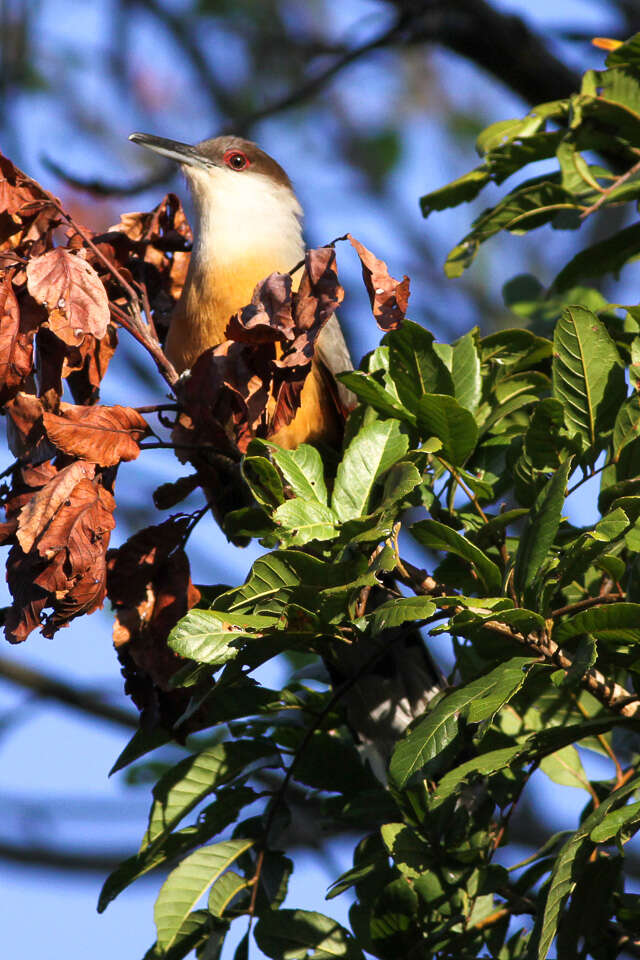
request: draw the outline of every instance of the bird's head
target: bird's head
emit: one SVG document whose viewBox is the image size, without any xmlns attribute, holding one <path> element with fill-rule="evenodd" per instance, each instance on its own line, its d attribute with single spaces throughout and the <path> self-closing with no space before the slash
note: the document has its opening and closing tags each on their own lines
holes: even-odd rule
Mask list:
<svg viewBox="0 0 640 960">
<path fill-rule="evenodd" d="M 286 172 L 275 160 L 253 142 L 236 136 L 220 136 L 191 145 L 143 133 L 132 133 L 130 140 L 178 163 L 186 177 L 193 197 L 197 220 L 195 225 L 196 248 L 215 246 L 219 250 L 223 238 L 228 250 L 247 250 L 247 242 L 251 247 L 281 245 L 295 250 L 297 255 L 302 246 L 301 231 L 302 210 Z"/>
</svg>

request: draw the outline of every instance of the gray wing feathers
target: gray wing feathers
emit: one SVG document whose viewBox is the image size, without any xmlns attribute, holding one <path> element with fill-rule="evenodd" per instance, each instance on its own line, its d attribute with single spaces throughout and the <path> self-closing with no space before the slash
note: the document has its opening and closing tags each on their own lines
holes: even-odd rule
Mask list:
<svg viewBox="0 0 640 960">
<path fill-rule="evenodd" d="M 347 371 L 353 370 L 354 366 L 341 328 L 335 313 L 324 326 L 318 338 L 315 348 L 319 360 L 329 371 L 333 375 Z M 339 382 L 337 382 L 338 393 L 343 404 L 348 408 L 353 407 L 357 401 L 355 395 Z"/>
</svg>

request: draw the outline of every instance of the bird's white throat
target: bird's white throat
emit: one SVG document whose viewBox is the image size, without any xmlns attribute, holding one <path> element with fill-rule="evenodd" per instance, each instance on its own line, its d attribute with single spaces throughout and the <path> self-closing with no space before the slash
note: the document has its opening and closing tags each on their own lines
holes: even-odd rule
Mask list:
<svg viewBox="0 0 640 960">
<path fill-rule="evenodd" d="M 214 266 L 224 269 L 249 257 L 273 261 L 273 270 L 287 271 L 303 258 L 305 249 L 302 234 L 302 209 L 293 191 L 265 175 L 248 171 L 240 173 L 223 168 L 200 169 L 196 167 L 183 167 L 192 193 L 196 214 L 194 237 L 193 259 L 205 270 Z"/>
</svg>

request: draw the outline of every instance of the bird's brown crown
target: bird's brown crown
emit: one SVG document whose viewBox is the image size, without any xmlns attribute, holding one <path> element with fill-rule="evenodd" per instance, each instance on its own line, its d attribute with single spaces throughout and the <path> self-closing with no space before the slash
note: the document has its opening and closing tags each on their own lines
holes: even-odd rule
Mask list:
<svg viewBox="0 0 640 960">
<path fill-rule="evenodd" d="M 237 173 L 251 172 L 261 174 L 270 178 L 277 183 L 292 190 L 290 179 L 279 163 L 252 141 L 233 135 L 225 135 L 201 141 L 195 145 L 195 150 L 205 159 L 217 166 L 229 166 L 234 169 L 230 162 L 235 153 L 247 158 L 248 164 L 244 169 L 238 169 Z"/>
</svg>

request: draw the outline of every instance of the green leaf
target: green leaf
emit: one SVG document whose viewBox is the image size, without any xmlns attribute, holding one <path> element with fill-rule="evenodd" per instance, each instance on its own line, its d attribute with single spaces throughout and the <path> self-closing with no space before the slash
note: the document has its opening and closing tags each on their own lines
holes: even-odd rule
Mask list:
<svg viewBox="0 0 640 960">
<path fill-rule="evenodd" d="M 299 782 L 320 790 L 342 793 L 348 796 L 355 796 L 364 791 L 378 789 L 379 785 L 367 766 L 362 764 L 353 743 L 322 731 L 316 731 L 307 743 L 296 765 L 295 778 Z"/>
<path fill-rule="evenodd" d="M 310 620 L 312 610 L 321 613 L 325 599 L 330 598 L 333 588 L 348 590 L 374 581 L 373 573 L 369 575 L 366 558 L 359 553 L 342 562 L 324 562 L 298 550 L 279 550 L 266 554 L 255 561 L 245 584 L 221 595 L 215 601 L 215 612 L 233 624 L 239 610 L 248 608 L 280 617 L 292 602 L 303 607 Z M 278 624 L 279 629 L 285 630 L 287 624 L 283 621 Z"/>
<path fill-rule="evenodd" d="M 636 33 L 618 47 L 608 53 L 606 60 L 607 67 L 613 67 L 623 65 L 630 64 L 637 68 L 640 64 L 640 34 Z"/>
<path fill-rule="evenodd" d="M 196 824 L 165 836 L 163 843 L 155 843 L 122 862 L 107 878 L 101 891 L 97 908 L 99 913 L 103 912 L 111 901 L 139 877 L 169 861 L 174 860 L 195 847 L 209 840 L 236 820 L 242 808 L 257 800 L 257 795 L 250 787 L 239 787 L 223 788 L 218 791 L 215 802 L 204 809 Z"/>
<path fill-rule="evenodd" d="M 229 870 L 219 877 L 212 886 L 209 896 L 208 903 L 208 909 L 214 916 L 222 917 L 226 909 L 237 895 L 243 890 L 248 888 L 250 884 L 246 879 L 233 871 Z"/>
<path fill-rule="evenodd" d="M 546 729 L 534 734 L 530 734 L 524 743 L 488 751 L 465 762 L 446 773 L 437 784 L 434 798 L 441 802 L 457 790 L 460 785 L 472 774 L 486 777 L 517 764 L 538 760 L 563 748 L 586 738 L 607 732 L 613 727 L 621 723 L 619 717 L 598 717 L 577 723 Z"/>
<path fill-rule="evenodd" d="M 233 641 L 251 636 L 260 636 L 260 631 L 273 626 L 275 618 L 263 616 L 251 616 L 236 614 L 227 621 L 215 611 L 193 608 L 178 623 L 169 634 L 168 645 L 180 656 L 213 666 L 220 666 L 236 657 L 238 653 L 238 647 L 233 645 Z"/>
<path fill-rule="evenodd" d="M 442 441 L 442 456 L 455 466 L 461 466 L 473 451 L 477 441 L 478 431 L 474 415 L 462 406 L 452 397 L 441 394 L 426 394 L 420 398 L 417 407 L 418 426 L 424 438 L 435 436 Z"/>
<path fill-rule="evenodd" d="M 415 724 L 395 748 L 390 765 L 390 774 L 398 787 L 404 787 L 412 775 L 443 750 L 453 739 L 457 733 L 459 724 L 459 715 L 469 710 L 474 701 L 478 701 L 473 708 L 473 722 L 480 722 L 491 717 L 520 689 L 526 678 L 525 670 L 535 661 L 533 657 L 514 657 L 484 675 L 446 695 L 426 716 Z"/>
<path fill-rule="evenodd" d="M 575 142 L 568 138 L 564 138 L 559 144 L 556 153 L 561 172 L 561 184 L 567 191 L 583 203 L 588 205 L 598 197 L 599 187 L 582 155 L 578 149 Z"/>
<path fill-rule="evenodd" d="M 560 142 L 565 135 L 565 130 L 540 132 L 528 139 L 511 141 L 492 150 L 487 154 L 485 162 L 491 172 L 491 178 L 498 185 L 519 170 L 528 164 L 554 156 Z"/>
<path fill-rule="evenodd" d="M 387 390 L 370 375 L 362 371 L 352 371 L 338 375 L 338 379 L 357 396 L 359 400 L 386 416 L 391 416 L 415 425 L 415 415 L 408 410 Z"/>
<path fill-rule="evenodd" d="M 160 726 L 152 730 L 138 729 L 119 756 L 109 772 L 109 777 L 149 752 L 172 741 L 174 736 Z"/>
<path fill-rule="evenodd" d="M 266 956 L 278 960 L 330 960 L 337 957 L 349 960 L 364 960 L 362 952 L 347 931 L 336 921 L 319 913 L 303 910 L 282 909 L 264 912 L 257 923 L 255 930 L 255 938 L 259 948 Z"/>
<path fill-rule="evenodd" d="M 611 809 L 616 806 L 640 785 L 640 777 L 635 777 L 622 787 L 609 794 L 592 813 L 583 820 L 580 826 L 564 845 L 557 857 L 551 877 L 545 900 L 544 909 L 538 942 L 532 941 L 532 949 L 531 956 L 537 960 L 546 960 L 550 948 L 557 931 L 560 915 L 566 900 L 577 881 L 592 849 L 590 834 L 605 818 Z"/>
<path fill-rule="evenodd" d="M 481 156 L 491 152 L 513 141 L 527 138 L 538 132 L 544 124 L 544 116 L 533 112 L 522 118 L 513 118 L 495 122 L 483 130 L 476 140 L 476 149 Z"/>
<path fill-rule="evenodd" d="M 618 411 L 626 395 L 624 368 L 620 356 L 604 325 L 594 313 L 583 307 L 566 307 L 557 325 L 554 336 L 553 392 L 564 404 L 566 426 L 570 433 L 582 435 L 589 446 L 597 450 L 601 444 L 601 434 L 612 427 Z"/>
<path fill-rule="evenodd" d="M 490 180 L 490 171 L 483 165 L 444 186 L 421 197 L 420 202 L 422 213 L 426 219 L 432 211 L 438 211 L 473 200 Z"/>
<path fill-rule="evenodd" d="M 528 518 L 526 526 L 522 534 L 516 556 L 513 579 L 515 588 L 521 594 L 532 585 L 539 573 L 541 566 L 553 544 L 559 527 L 567 482 L 571 469 L 571 457 L 560 466 L 551 479 L 545 485 L 538 496 Z"/>
<path fill-rule="evenodd" d="M 452 353 L 452 365 L 451 372 L 454 385 L 455 397 L 459 404 L 472 412 L 476 412 L 481 396 L 481 382 L 480 361 L 477 343 L 478 337 L 478 330 L 474 328 L 454 343 Z"/>
<path fill-rule="evenodd" d="M 165 952 L 157 942 L 146 952 L 143 960 L 181 960 L 198 947 L 209 941 L 210 937 L 216 935 L 212 930 L 212 919 L 207 910 L 197 910 L 190 913 L 183 922 L 176 936 L 171 949 Z M 216 931 L 223 941 L 226 930 Z"/>
<path fill-rule="evenodd" d="M 578 753 L 574 746 L 568 745 L 543 759 L 540 764 L 541 770 L 553 781 L 561 785 L 588 790 L 589 781 L 585 773 Z"/>
<path fill-rule="evenodd" d="M 338 468 L 332 499 L 332 508 L 341 521 L 349 520 L 366 514 L 374 485 L 379 476 L 396 462 L 401 459 L 408 449 L 408 439 L 400 430 L 398 422 L 394 420 L 377 421 L 362 429 L 350 443 Z"/>
<path fill-rule="evenodd" d="M 293 450 L 286 450 L 276 444 L 265 441 L 252 441 L 249 450 L 253 449 L 254 444 L 261 442 L 268 448 L 273 459 L 282 473 L 286 482 L 291 488 L 295 496 L 311 501 L 316 501 L 321 504 L 327 504 L 327 494 L 322 459 L 320 454 L 316 448 L 307 444 L 302 444 Z"/>
<path fill-rule="evenodd" d="M 427 597 L 415 596 L 417 597 L 402 597 L 388 601 L 382 604 L 366 617 L 371 626 L 373 633 L 376 634 L 386 629 L 391 629 L 401 626 L 405 623 L 418 621 L 429 618 L 436 610 L 436 604 Z"/>
<path fill-rule="evenodd" d="M 257 501 L 265 506 L 273 507 L 283 502 L 284 496 L 281 478 L 273 465 L 266 457 L 254 456 L 246 456 L 242 462 L 242 473 Z"/>
<path fill-rule="evenodd" d="M 555 625 L 553 632 L 553 638 L 560 646 L 573 637 L 585 634 L 591 634 L 599 640 L 621 644 L 640 643 L 640 604 L 619 602 L 600 606 L 585 610 Z"/>
<path fill-rule="evenodd" d="M 602 822 L 591 831 L 590 839 L 597 843 L 606 842 L 621 833 L 629 834 L 636 831 L 640 825 L 640 800 L 622 807 L 606 815 Z"/>
<path fill-rule="evenodd" d="M 516 188 L 492 208 L 482 214 L 474 221 L 472 229 L 458 245 L 449 253 L 445 266 L 445 274 L 451 278 L 461 276 L 465 269 L 470 266 L 478 251 L 480 244 L 499 232 L 505 230 L 521 233 L 550 222 L 560 211 L 579 209 L 572 197 L 560 184 L 546 178 L 532 180 Z"/>
<path fill-rule="evenodd" d="M 254 739 L 220 743 L 184 759 L 162 776 L 153 790 L 154 801 L 150 811 L 148 827 L 141 848 L 141 852 L 153 844 L 157 844 L 172 831 L 182 818 L 204 798 L 220 786 L 231 781 L 244 772 L 258 765 L 280 763 L 278 753 L 269 741 Z"/>
<path fill-rule="evenodd" d="M 480 344 L 481 361 L 503 368 L 513 373 L 533 367 L 552 355 L 552 343 L 548 339 L 537 336 L 530 331 L 518 328 L 502 330 L 481 339 Z"/>
<path fill-rule="evenodd" d="M 564 424 L 564 407 L 559 399 L 548 397 L 539 402 L 534 409 L 530 425 L 524 439 L 524 449 L 534 468 L 541 470 L 555 469 L 560 465 L 562 452 L 566 449 L 567 439 L 559 434 Z"/>
<path fill-rule="evenodd" d="M 556 277 L 552 287 L 557 290 L 563 290 L 576 285 L 583 278 L 594 279 L 609 273 L 618 273 L 624 265 L 637 259 L 640 254 L 640 225 L 635 224 L 617 232 L 607 239 L 594 244 L 575 255 Z"/>
<path fill-rule="evenodd" d="M 388 823 L 381 826 L 380 833 L 383 841 L 397 868 L 406 876 L 412 879 L 418 878 L 424 871 L 431 859 L 429 847 L 413 830 L 403 823 Z"/>
<path fill-rule="evenodd" d="M 571 686 L 578 686 L 584 676 L 594 665 L 597 659 L 597 646 L 595 638 L 587 634 L 581 637 L 577 648 L 573 657 L 573 661 L 572 665 L 565 675 L 562 683 Z"/>
<path fill-rule="evenodd" d="M 331 540 L 337 536 L 338 532 L 336 528 L 337 518 L 332 509 L 317 501 L 304 500 L 301 496 L 286 501 L 273 513 L 273 519 L 281 529 L 280 534 L 282 539 L 286 539 L 287 545 L 302 545 L 312 540 Z"/>
<path fill-rule="evenodd" d="M 252 846 L 254 841 L 243 839 L 235 839 L 204 847 L 187 857 L 170 874 L 160 890 L 155 906 L 154 915 L 157 931 L 158 945 L 166 951 L 173 946 L 184 922 L 197 902 L 210 885 L 242 854 Z"/>
<path fill-rule="evenodd" d="M 622 449 L 640 436 L 640 398 L 639 394 L 633 394 L 619 409 L 615 420 L 613 436 L 613 453 L 615 462 L 619 459 Z"/>
<path fill-rule="evenodd" d="M 385 336 L 384 341 L 389 347 L 389 373 L 401 402 L 410 410 L 415 413 L 420 396 L 427 393 L 437 393 L 453 395 L 454 389 L 451 374 L 435 350 L 433 335 L 421 325 L 405 320 L 401 327 Z"/>
<path fill-rule="evenodd" d="M 473 565 L 482 583 L 488 594 L 495 595 L 502 592 L 502 576 L 498 567 L 474 544 L 451 528 L 437 521 L 429 519 L 414 524 L 411 528 L 411 532 L 422 545 L 430 549 L 444 551 L 455 554 Z"/>
</svg>

